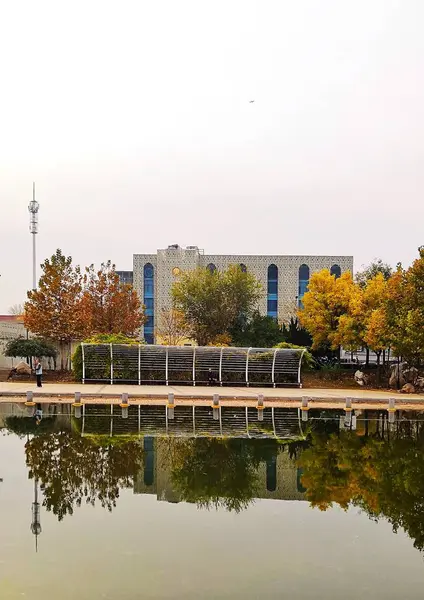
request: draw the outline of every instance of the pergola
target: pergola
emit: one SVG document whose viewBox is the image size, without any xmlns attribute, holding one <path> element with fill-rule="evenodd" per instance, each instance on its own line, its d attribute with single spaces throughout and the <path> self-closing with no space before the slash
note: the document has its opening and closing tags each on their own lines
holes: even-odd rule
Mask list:
<svg viewBox="0 0 424 600">
<path fill-rule="evenodd" d="M 88 344 L 82 343 L 83 379 L 83 383 L 91 381 L 106 381 L 111 384 L 120 383 L 149 384 L 147 383 L 203 385 L 208 383 L 221 386 L 225 385 L 292 386 L 301 387 L 301 364 L 305 349 L 255 348 L 220 347 L 171 346 L 149 345 Z"/>
</svg>

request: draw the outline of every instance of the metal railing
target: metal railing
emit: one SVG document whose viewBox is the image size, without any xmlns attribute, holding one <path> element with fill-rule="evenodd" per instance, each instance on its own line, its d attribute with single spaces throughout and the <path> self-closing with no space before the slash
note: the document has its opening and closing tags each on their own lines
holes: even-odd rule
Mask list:
<svg viewBox="0 0 424 600">
<path fill-rule="evenodd" d="M 106 381 L 110 383 L 125 383 L 146 384 L 150 383 L 173 384 L 196 384 L 262 386 L 290 386 L 301 387 L 301 366 L 304 349 L 254 348 L 139 345 L 96 344 L 86 344 L 81 344 L 83 368 L 82 383 L 93 381 Z"/>
</svg>

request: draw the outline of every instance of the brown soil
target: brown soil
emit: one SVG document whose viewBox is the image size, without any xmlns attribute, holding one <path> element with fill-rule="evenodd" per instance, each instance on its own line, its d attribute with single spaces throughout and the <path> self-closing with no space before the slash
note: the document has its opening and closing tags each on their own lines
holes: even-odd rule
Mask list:
<svg viewBox="0 0 424 600">
<path fill-rule="evenodd" d="M 60 383 L 73 382 L 74 378 L 72 372 L 66 371 L 44 371 L 43 378 L 44 381 L 52 383 Z M 12 381 L 21 382 L 35 382 L 35 375 L 30 376 L 26 375 L 21 375 L 19 376 L 15 375 Z M 10 370 L 8 369 L 0 369 L 0 382 L 6 382 L 8 377 Z"/>
<path fill-rule="evenodd" d="M 350 370 L 345 372 L 331 373 L 317 371 L 307 372 L 302 375 L 303 388 L 315 388 L 338 389 L 361 389 L 354 379 L 354 370 Z M 363 389 L 370 389 L 389 390 L 387 377 L 382 376 L 380 384 L 377 383 L 375 374 L 370 375 L 370 384 Z"/>
</svg>

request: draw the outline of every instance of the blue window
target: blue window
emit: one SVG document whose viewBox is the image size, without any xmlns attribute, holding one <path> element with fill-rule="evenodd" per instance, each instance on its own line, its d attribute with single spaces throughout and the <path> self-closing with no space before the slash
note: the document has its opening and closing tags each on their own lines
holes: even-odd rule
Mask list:
<svg viewBox="0 0 424 600">
<path fill-rule="evenodd" d="M 277 295 L 278 293 L 278 281 L 276 280 L 271 280 L 273 281 L 268 280 L 268 294 L 272 294 Z"/>
<path fill-rule="evenodd" d="M 275 492 L 277 488 L 277 461 L 276 457 L 273 457 L 267 461 L 266 466 L 266 486 L 268 492 Z"/>
<path fill-rule="evenodd" d="M 145 323 L 145 332 L 146 330 L 146 329 L 150 329 L 153 328 L 154 324 L 154 317 L 153 315 L 149 315 L 148 317 L 147 315 L 147 319 Z"/>
<path fill-rule="evenodd" d="M 302 264 L 299 269 L 299 276 L 298 299 L 298 304 L 301 309 L 303 306 L 303 302 L 302 302 L 304 294 L 306 293 L 308 288 L 310 275 L 310 269 L 306 264 Z"/>
<path fill-rule="evenodd" d="M 245 264 L 242 263 L 238 266 L 240 266 L 241 271 L 245 273 L 247 272 L 247 268 Z"/>
<path fill-rule="evenodd" d="M 341 275 L 341 267 L 338 265 L 336 264 L 331 267 L 330 273 L 336 277 L 334 278 L 339 278 Z"/>
<path fill-rule="evenodd" d="M 278 311 L 278 300 L 272 300 L 268 299 L 267 304 L 267 310 L 268 316 L 272 316 L 274 317 Z"/>
<path fill-rule="evenodd" d="M 154 307 L 154 299 L 152 298 L 146 297 L 144 303 L 146 309 L 153 309 Z"/>
<path fill-rule="evenodd" d="M 154 483 L 155 457 L 154 446 L 154 441 L 153 437 L 146 436 L 143 443 L 144 447 L 144 482 L 145 486 L 152 486 Z"/>
<path fill-rule="evenodd" d="M 267 288 L 268 292 L 267 297 L 267 315 L 273 318 L 278 319 L 278 268 L 274 263 L 268 267 L 268 284 Z"/>
<path fill-rule="evenodd" d="M 215 265 L 212 263 L 211 263 L 207 265 L 207 269 L 212 273 L 213 273 L 217 270 Z"/>
<path fill-rule="evenodd" d="M 144 297 L 145 315 L 147 319 L 144 325 L 144 337 L 147 344 L 154 344 L 154 269 L 152 264 L 148 263 L 144 267 Z"/>
</svg>

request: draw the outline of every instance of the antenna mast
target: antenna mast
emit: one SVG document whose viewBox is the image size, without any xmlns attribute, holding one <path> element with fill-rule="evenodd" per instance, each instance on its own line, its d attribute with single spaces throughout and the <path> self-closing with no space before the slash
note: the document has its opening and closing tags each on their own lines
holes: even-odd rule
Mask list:
<svg viewBox="0 0 424 600">
<path fill-rule="evenodd" d="M 33 199 L 29 204 L 28 208 L 30 215 L 30 233 L 32 234 L 33 242 L 33 291 L 37 288 L 36 260 L 36 236 L 38 233 L 38 218 L 39 204 L 35 198 L 35 182 L 33 182 Z"/>
</svg>

